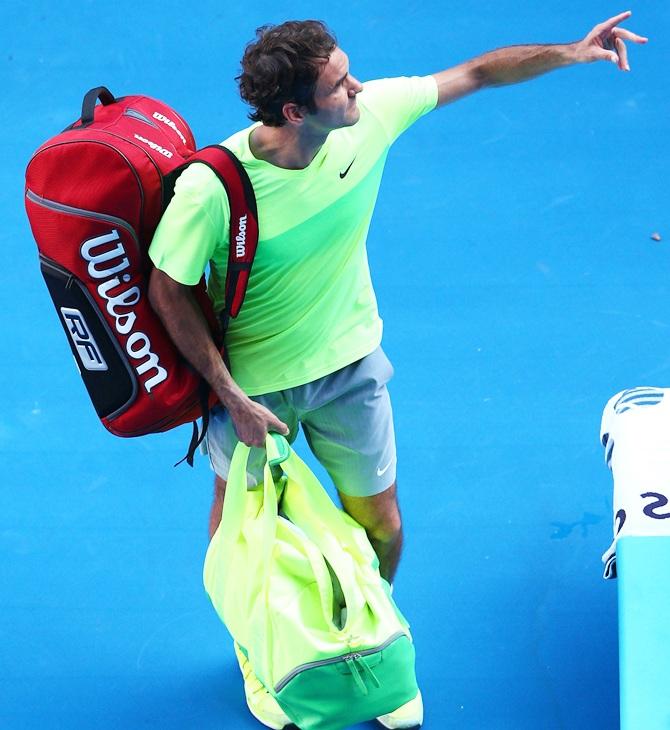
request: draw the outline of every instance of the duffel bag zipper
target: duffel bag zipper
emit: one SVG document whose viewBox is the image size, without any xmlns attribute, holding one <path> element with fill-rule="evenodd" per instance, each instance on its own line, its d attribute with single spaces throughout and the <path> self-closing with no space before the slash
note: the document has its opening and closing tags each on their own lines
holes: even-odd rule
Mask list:
<svg viewBox="0 0 670 730">
<path fill-rule="evenodd" d="M 133 227 L 126 221 L 117 217 L 71 206 L 41 197 L 29 189 L 26 192 L 26 197 L 32 202 L 47 209 L 69 215 L 73 215 L 106 222 L 124 229 L 130 234 L 138 249 L 140 248 L 137 235 Z"/>
<path fill-rule="evenodd" d="M 380 688 L 381 684 L 371 668 L 367 664 L 362 654 L 357 652 L 345 658 L 345 662 L 349 668 L 355 682 L 363 695 L 369 694 L 368 690 L 362 675 L 363 673 L 367 673 L 376 687 Z M 365 671 L 361 672 L 361 667 Z"/>
<path fill-rule="evenodd" d="M 375 686 L 380 686 L 377 678 L 374 674 L 371 669 L 362 659 L 363 657 L 375 654 L 386 649 L 395 641 L 406 635 L 403 631 L 395 633 L 380 645 L 369 649 L 356 651 L 330 658 L 306 663 L 298 666 L 282 678 L 275 686 L 274 692 L 278 693 L 296 676 L 304 671 L 344 661 L 350 667 L 355 680 L 359 687 L 363 684 L 362 691 L 367 695 L 367 690 L 361 677 L 359 666 L 363 665 L 365 670 L 374 677 Z"/>
</svg>

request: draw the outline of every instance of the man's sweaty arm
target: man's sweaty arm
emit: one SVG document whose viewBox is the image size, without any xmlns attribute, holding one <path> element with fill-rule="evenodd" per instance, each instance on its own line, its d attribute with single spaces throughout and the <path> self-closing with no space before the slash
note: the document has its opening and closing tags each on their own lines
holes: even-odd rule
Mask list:
<svg viewBox="0 0 670 730">
<path fill-rule="evenodd" d="M 510 46 L 492 51 L 434 75 L 438 85 L 438 107 L 456 100 L 483 88 L 521 82 L 561 67 L 578 63 L 588 63 L 601 60 L 613 62 L 622 70 L 630 70 L 624 41 L 628 40 L 639 44 L 646 43 L 648 39 L 616 26 L 632 15 L 628 10 L 596 26 L 583 40 L 571 44 Z"/>
<path fill-rule="evenodd" d="M 154 269 L 151 275 L 149 289 L 149 301 L 159 316 L 176 346 L 193 367 L 204 377 L 229 412 L 239 439 L 249 446 L 264 447 L 267 431 L 275 431 L 288 436 L 288 427 L 263 406 L 251 400 L 236 384 L 226 366 L 212 338 L 207 324 L 189 286 L 181 284 L 159 269 Z"/>
</svg>

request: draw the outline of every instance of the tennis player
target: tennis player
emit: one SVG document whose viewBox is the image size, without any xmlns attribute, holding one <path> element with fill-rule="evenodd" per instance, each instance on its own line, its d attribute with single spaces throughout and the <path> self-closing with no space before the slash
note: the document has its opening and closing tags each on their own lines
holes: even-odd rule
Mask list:
<svg viewBox="0 0 670 730">
<path fill-rule="evenodd" d="M 244 306 L 225 334 L 231 369 L 224 364 L 190 292 L 209 266 L 208 290 L 217 311 L 222 309 L 228 250 L 229 209 L 226 194 L 215 174 L 204 165 L 194 164 L 178 179 L 174 196 L 158 228 L 149 252 L 155 267 L 150 284 L 150 298 L 179 349 L 210 384 L 222 403 L 212 411 L 207 444 L 216 479 L 209 533 L 220 523 L 230 459 L 238 439 L 253 447 L 247 479 L 250 486 L 262 481 L 265 434 L 274 430 L 294 440 L 300 424 L 312 451 L 331 476 L 345 510 L 364 527 L 379 557 L 381 575 L 392 582 L 401 553 L 402 531 L 396 484 L 396 451 L 391 404 L 387 386 L 394 369 L 381 348 L 382 328 L 367 262 L 366 239 L 387 155 L 395 140 L 425 114 L 479 90 L 524 81 L 564 66 L 605 60 L 628 72 L 627 42 L 644 43 L 648 40 L 619 26 L 631 15 L 626 11 L 594 27 L 583 40 L 568 44 L 512 46 L 495 50 L 433 75 L 381 79 L 361 83 L 352 73 L 349 58 L 322 21 L 292 21 L 261 28 L 244 52 L 239 83 L 240 95 L 250 105 L 253 124 L 222 142 L 242 161 L 257 195 L 260 238 Z M 267 727 L 282 728 L 290 722 L 272 696 L 261 685 L 243 654 L 238 651 L 250 711 Z M 379 720 L 385 728 L 408 728 L 422 724 L 423 708 L 420 692 L 414 700 Z"/>
</svg>

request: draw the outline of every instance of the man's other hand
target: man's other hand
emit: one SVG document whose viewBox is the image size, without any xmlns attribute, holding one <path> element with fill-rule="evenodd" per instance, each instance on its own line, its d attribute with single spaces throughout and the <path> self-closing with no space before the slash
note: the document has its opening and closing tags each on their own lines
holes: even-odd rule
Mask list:
<svg viewBox="0 0 670 730">
<path fill-rule="evenodd" d="M 269 410 L 260 404 L 244 396 L 227 405 L 237 435 L 240 441 L 249 446 L 264 447 L 268 432 L 277 432 L 285 436 L 289 435 L 289 428 Z"/>
</svg>

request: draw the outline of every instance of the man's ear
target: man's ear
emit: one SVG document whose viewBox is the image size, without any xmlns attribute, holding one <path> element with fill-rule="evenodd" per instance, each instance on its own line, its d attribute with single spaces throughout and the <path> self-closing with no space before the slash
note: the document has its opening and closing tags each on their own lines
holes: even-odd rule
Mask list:
<svg viewBox="0 0 670 730">
<path fill-rule="evenodd" d="M 282 108 L 282 112 L 286 120 L 290 123 L 299 125 L 303 123 L 305 115 L 304 108 L 293 102 L 287 102 Z"/>
</svg>

